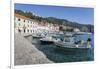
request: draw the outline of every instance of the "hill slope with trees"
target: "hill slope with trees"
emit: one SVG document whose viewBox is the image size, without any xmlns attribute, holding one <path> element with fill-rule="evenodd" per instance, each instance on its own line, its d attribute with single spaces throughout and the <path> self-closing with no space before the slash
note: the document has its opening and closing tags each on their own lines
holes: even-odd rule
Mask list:
<svg viewBox="0 0 100 69">
<path fill-rule="evenodd" d="M 73 28 L 77 28 L 81 30 L 79 31 L 92 32 L 93 34 L 94 30 L 94 26 L 89 24 L 81 24 L 77 22 L 73 22 L 68 20 L 56 18 L 54 17 L 44 17 L 38 16 L 29 11 L 29 12 L 26 11 L 25 13 L 24 11 L 15 9 L 15 13 L 22 15 L 31 19 L 37 20 L 37 21 L 41 22 L 41 21 L 45 23 L 46 22 L 54 24 L 61 25 L 68 27 L 68 26 Z"/>
</svg>

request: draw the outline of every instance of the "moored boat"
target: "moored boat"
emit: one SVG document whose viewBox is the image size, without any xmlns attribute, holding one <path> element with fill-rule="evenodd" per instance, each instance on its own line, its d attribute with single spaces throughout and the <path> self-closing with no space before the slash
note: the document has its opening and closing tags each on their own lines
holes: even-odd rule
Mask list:
<svg viewBox="0 0 100 69">
<path fill-rule="evenodd" d="M 39 34 L 33 34 L 32 37 L 35 38 L 44 38 L 45 36 L 45 34 L 41 34 L 37 33 Z"/>
<path fill-rule="evenodd" d="M 63 39 L 63 40 L 60 41 L 56 41 L 55 44 L 57 48 L 59 48 L 59 49 L 67 50 L 67 51 L 74 51 L 77 50 L 78 51 L 78 50 L 87 50 L 90 49 L 93 46 L 91 45 L 91 38 L 89 37 L 86 40 L 79 39 L 79 37 L 76 37 L 77 34 L 75 35 L 75 34 L 66 34 Z M 90 35 L 90 34 L 87 34 L 87 35 Z M 80 37 L 80 38 L 82 38 Z M 81 34 L 80 34 L 81 35 Z M 82 35 L 83 35 L 83 34 Z"/>
<path fill-rule="evenodd" d="M 44 37 L 46 38 L 41 38 L 40 40 L 41 44 L 53 44 L 54 42 L 53 38 L 51 37 Z"/>
</svg>

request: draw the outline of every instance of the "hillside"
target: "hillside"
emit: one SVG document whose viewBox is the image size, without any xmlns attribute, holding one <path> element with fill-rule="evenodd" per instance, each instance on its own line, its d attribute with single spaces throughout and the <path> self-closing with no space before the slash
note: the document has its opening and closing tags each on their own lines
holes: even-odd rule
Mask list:
<svg viewBox="0 0 100 69">
<path fill-rule="evenodd" d="M 68 21 L 70 20 L 61 19 L 53 17 L 48 17 L 44 18 L 46 17 L 41 17 L 33 14 L 30 12 L 24 12 L 21 10 L 19 10 L 15 9 L 15 13 L 25 16 L 32 19 L 36 20 L 40 22 L 46 23 L 46 22 L 54 24 L 61 26 L 62 25 L 68 27 L 68 26 L 73 28 L 77 28 L 81 30 L 80 31 L 90 32 L 94 32 L 94 26 L 89 24 L 83 24 L 76 22 Z"/>
</svg>

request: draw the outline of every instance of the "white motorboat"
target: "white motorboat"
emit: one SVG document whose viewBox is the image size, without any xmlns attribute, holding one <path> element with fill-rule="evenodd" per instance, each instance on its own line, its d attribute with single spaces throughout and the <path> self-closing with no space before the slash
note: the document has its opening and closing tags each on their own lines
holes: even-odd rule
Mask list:
<svg viewBox="0 0 100 69">
<path fill-rule="evenodd" d="M 53 44 L 54 43 L 54 39 L 51 37 L 44 37 L 46 38 L 41 38 L 40 40 L 41 44 Z"/>
<path fill-rule="evenodd" d="M 34 34 L 32 35 L 34 39 L 35 38 L 41 38 L 45 37 L 45 34 L 41 34 L 37 33 L 39 34 Z"/>
<path fill-rule="evenodd" d="M 58 41 L 55 42 L 56 47 L 66 49 L 70 49 L 68 50 L 73 49 L 90 49 L 91 47 L 91 38 L 89 38 L 91 37 L 87 38 L 87 40 L 81 40 L 83 39 L 80 40 L 78 36 L 77 38 L 75 34 L 75 37 L 74 34 L 66 34 L 62 40 Z M 88 33 L 88 35 L 89 35 L 89 34 Z M 80 38 L 83 36 L 79 35 L 82 36 Z"/>
</svg>

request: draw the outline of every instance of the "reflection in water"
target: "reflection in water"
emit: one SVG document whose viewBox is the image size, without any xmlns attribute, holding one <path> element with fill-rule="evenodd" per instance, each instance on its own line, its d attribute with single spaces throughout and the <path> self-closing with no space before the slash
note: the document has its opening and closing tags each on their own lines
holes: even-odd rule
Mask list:
<svg viewBox="0 0 100 69">
<path fill-rule="evenodd" d="M 90 61 L 94 60 L 94 48 L 93 47 L 91 49 L 87 50 L 83 49 L 85 50 L 80 50 L 76 51 L 72 50 L 74 51 L 69 51 L 57 48 L 54 44 L 48 45 L 41 45 L 39 39 L 37 38 L 33 38 L 33 44 L 35 44 L 38 49 L 44 53 L 47 57 L 49 59 L 52 61 L 57 62 L 55 63 L 66 62 L 71 62 L 84 61 Z M 92 34 L 92 46 L 94 45 L 94 40 L 93 42 L 94 38 Z M 84 39 L 88 37 L 86 36 L 83 37 Z"/>
</svg>

